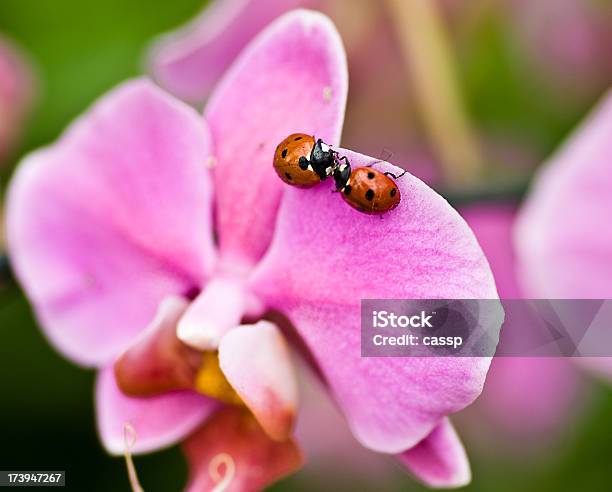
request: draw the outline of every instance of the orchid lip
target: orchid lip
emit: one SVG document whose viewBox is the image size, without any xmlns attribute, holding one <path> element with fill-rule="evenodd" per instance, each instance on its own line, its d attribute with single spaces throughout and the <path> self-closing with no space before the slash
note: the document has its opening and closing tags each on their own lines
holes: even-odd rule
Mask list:
<svg viewBox="0 0 612 492">
<path fill-rule="evenodd" d="M 161 303 L 156 316 L 146 331 L 133 343 L 131 347 L 118 357 L 113 366 L 115 378 L 119 388 L 126 396 L 141 397 L 154 396 L 168 391 L 189 389 L 193 388 L 194 382 L 201 363 L 200 353 L 182 342 L 176 336 L 176 322 L 188 306 L 187 299 L 172 296 L 167 298 Z"/>
<path fill-rule="evenodd" d="M 146 397 L 158 395 L 171 391 L 182 390 L 193 390 L 202 394 L 227 403 L 241 404 L 241 400 L 226 379 L 219 367 L 217 351 L 200 351 L 186 344 L 177 337 L 177 324 L 179 320 L 189 308 L 190 304 L 185 298 L 170 296 L 161 303 L 157 314 L 148 328 L 138 340 L 116 360 L 113 367 L 117 386 L 126 396 L 139 397 Z"/>
<path fill-rule="evenodd" d="M 127 396 L 139 398 L 157 396 L 175 390 L 190 390 L 225 404 L 248 408 L 272 440 L 283 441 L 290 437 L 294 424 L 298 401 L 297 390 L 289 346 L 279 328 L 269 321 L 260 321 L 254 325 L 239 325 L 223 336 L 219 350 L 196 350 L 178 338 L 176 326 L 179 320 L 190 308 L 189 300 L 177 297 L 169 297 L 161 303 L 157 315 L 141 338 L 118 358 L 113 367 L 115 380 L 120 391 Z"/>
</svg>

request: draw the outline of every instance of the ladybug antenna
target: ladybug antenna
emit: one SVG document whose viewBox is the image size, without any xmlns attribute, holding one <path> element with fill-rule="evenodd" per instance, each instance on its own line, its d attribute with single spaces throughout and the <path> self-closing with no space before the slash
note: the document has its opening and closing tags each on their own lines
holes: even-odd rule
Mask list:
<svg viewBox="0 0 612 492">
<path fill-rule="evenodd" d="M 390 172 L 385 172 L 384 175 L 389 176 L 390 176 L 395 179 L 397 179 L 405 175 L 407 172 L 405 169 L 401 174 L 397 176 Z"/>
</svg>

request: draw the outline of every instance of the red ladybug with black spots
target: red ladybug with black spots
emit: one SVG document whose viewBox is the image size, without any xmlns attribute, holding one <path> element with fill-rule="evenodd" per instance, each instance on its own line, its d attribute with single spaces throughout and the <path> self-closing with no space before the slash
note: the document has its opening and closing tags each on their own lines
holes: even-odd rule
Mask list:
<svg viewBox="0 0 612 492">
<path fill-rule="evenodd" d="M 281 180 L 290 185 L 305 188 L 313 187 L 329 177 L 333 172 L 336 162 L 336 154 L 320 139 L 316 140 L 312 135 L 297 133 L 288 136 L 276 148 L 274 159 L 274 168 Z"/>
</svg>

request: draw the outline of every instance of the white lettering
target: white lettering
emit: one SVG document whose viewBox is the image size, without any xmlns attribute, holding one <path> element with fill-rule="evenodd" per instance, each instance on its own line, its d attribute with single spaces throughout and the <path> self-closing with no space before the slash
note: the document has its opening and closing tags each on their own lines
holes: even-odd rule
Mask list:
<svg viewBox="0 0 612 492">
<path fill-rule="evenodd" d="M 384 328 L 388 327 L 399 328 L 406 328 L 410 327 L 415 328 L 433 328 L 431 321 L 431 319 L 435 313 L 426 315 L 425 311 L 421 311 L 420 314 L 411 316 L 405 315 L 399 315 L 385 311 L 372 311 L 372 324 L 374 328 Z"/>
</svg>

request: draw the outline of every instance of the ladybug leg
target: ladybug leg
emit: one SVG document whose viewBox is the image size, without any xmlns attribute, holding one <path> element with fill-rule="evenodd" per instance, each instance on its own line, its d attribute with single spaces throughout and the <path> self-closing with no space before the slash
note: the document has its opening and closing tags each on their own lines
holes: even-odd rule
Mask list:
<svg viewBox="0 0 612 492">
<path fill-rule="evenodd" d="M 385 172 L 384 175 L 389 176 L 390 176 L 395 179 L 397 179 L 401 177 L 407 173 L 407 172 L 405 169 L 404 172 L 397 176 L 390 172 Z"/>
</svg>

